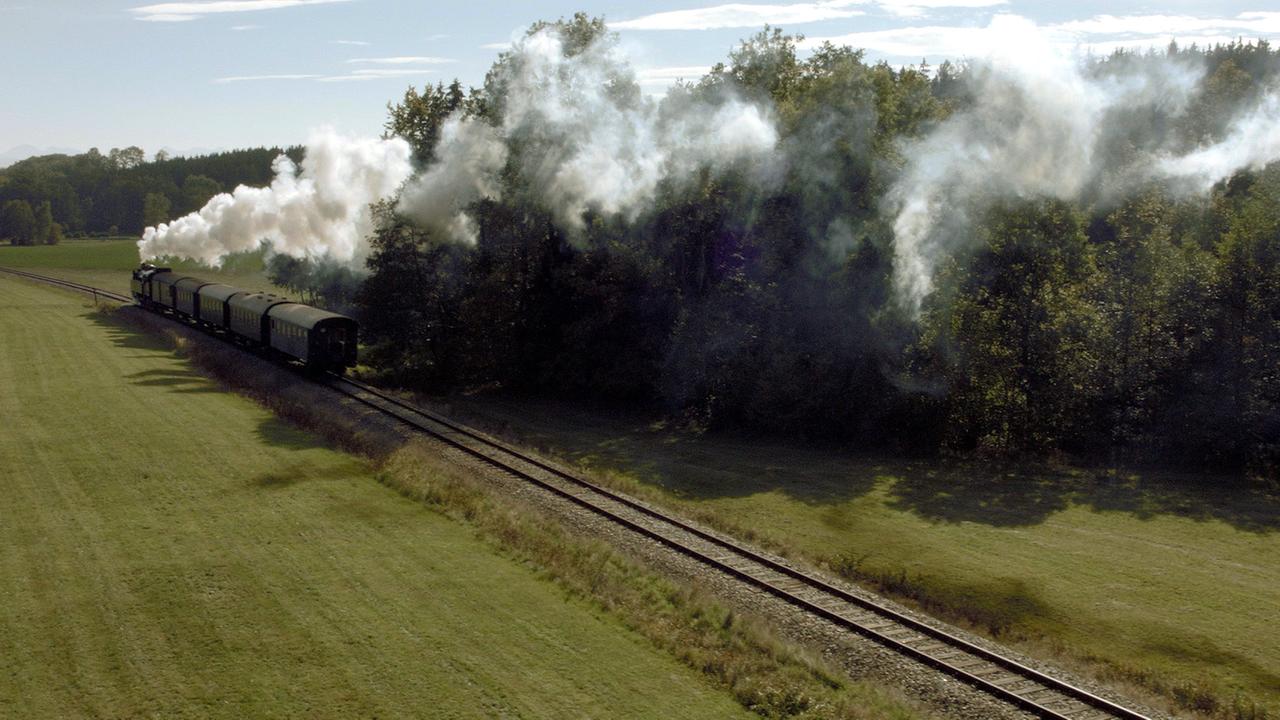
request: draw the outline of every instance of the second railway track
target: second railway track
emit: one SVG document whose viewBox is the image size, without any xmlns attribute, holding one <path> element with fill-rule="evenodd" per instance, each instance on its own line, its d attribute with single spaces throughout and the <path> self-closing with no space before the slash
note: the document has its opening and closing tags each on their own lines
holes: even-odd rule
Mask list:
<svg viewBox="0 0 1280 720">
<path fill-rule="evenodd" d="M 629 530 L 784 601 L 806 613 L 869 639 L 1037 716 L 1057 720 L 1149 719 L 1143 714 L 870 599 L 831 584 L 823 578 L 763 554 L 735 540 L 688 523 L 674 515 L 580 477 L 443 416 L 410 403 L 361 382 L 331 373 L 316 377 L 318 382 L 419 432 L 423 432 L 481 462 L 571 502 Z M 121 302 L 132 302 L 128 296 L 57 278 L 1 268 L 8 273 Z"/>
</svg>

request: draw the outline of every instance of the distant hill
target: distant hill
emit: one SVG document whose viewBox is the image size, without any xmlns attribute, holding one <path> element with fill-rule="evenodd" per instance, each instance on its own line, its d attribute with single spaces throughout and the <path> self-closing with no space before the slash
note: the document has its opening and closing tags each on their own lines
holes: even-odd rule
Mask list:
<svg viewBox="0 0 1280 720">
<path fill-rule="evenodd" d="M 68 233 L 140 234 L 145 226 L 162 222 L 199 209 L 214 195 L 241 185 L 265 186 L 273 179 L 272 162 L 285 151 L 297 162 L 302 158 L 303 148 L 260 147 L 190 156 L 173 154 L 158 162 L 138 147 L 63 154 L 30 146 L 12 151 L 14 157 L 30 155 L 0 168 L 0 206 L 11 200 L 25 202 L 34 210 L 47 201 L 53 218 Z"/>
<path fill-rule="evenodd" d="M 25 159 L 36 156 L 55 154 L 74 154 L 82 151 L 77 149 L 54 147 L 39 147 L 23 144 L 10 149 L 0 154 L 0 169 Z"/>
</svg>

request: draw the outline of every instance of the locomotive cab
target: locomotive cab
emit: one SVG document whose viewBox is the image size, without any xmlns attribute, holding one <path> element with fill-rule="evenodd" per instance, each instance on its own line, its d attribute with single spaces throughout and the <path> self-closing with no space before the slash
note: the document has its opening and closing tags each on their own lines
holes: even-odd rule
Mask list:
<svg viewBox="0 0 1280 720">
<path fill-rule="evenodd" d="M 139 268 L 133 270 L 131 281 L 131 293 L 136 302 L 147 306 L 153 298 L 151 284 L 152 279 L 156 274 L 172 272 L 170 268 L 164 267 L 158 267 L 150 263 L 142 263 Z"/>
</svg>

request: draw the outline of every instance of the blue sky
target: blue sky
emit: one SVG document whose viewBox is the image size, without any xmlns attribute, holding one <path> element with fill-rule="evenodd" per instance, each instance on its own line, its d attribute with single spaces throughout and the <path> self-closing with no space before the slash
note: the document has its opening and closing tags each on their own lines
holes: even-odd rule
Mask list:
<svg viewBox="0 0 1280 720">
<path fill-rule="evenodd" d="M 869 57 L 900 64 L 982 54 L 986 39 L 981 32 L 999 14 L 1019 15 L 1037 22 L 1056 43 L 1103 52 L 1117 45 L 1162 46 L 1174 37 L 1184 44 L 1242 37 L 1280 42 L 1280 3 L 1276 1 L 1055 2 L 1012 0 L 876 0 L 718 4 L 693 0 L 590 0 L 511 3 L 486 0 L 456 3 L 397 0 L 231 0 L 188 2 L 53 0 L 0 0 L 0 152 L 19 145 L 78 149 L 139 145 L 150 153 L 162 147 L 180 150 L 302 143 L 313 126 L 330 125 L 347 134 L 379 134 L 387 102 L 401 96 L 407 85 L 458 79 L 477 85 L 503 46 L 535 20 L 564 17 L 580 10 L 607 18 L 617 31 L 649 91 L 657 93 L 676 76 L 695 77 L 707 66 L 726 57 L 733 44 L 768 22 L 803 35 L 867 48 Z"/>
</svg>

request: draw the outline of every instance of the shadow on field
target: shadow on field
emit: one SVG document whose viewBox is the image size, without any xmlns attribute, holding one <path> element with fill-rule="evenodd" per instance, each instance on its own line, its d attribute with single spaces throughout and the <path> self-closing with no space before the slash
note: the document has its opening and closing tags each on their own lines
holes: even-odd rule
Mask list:
<svg viewBox="0 0 1280 720">
<path fill-rule="evenodd" d="M 177 393 L 203 393 L 218 392 L 222 391 L 207 378 L 193 371 L 177 369 L 157 369 L 132 374 L 125 377 L 135 384 L 143 386 L 168 388 Z"/>
<path fill-rule="evenodd" d="M 262 421 L 254 433 L 263 443 L 289 450 L 304 450 L 327 447 L 318 437 L 291 425 L 277 417 L 273 416 Z"/>
<path fill-rule="evenodd" d="M 567 404 L 536 400 L 461 398 L 454 400 L 478 424 L 590 470 L 624 475 L 690 500 L 713 500 L 776 492 L 809 505 L 839 506 L 883 487 L 889 507 L 935 522 L 970 522 L 999 527 L 1033 526 L 1072 506 L 1083 506 L 1099 512 L 1122 512 L 1143 519 L 1169 515 L 1203 521 L 1218 520 L 1242 530 L 1262 533 L 1280 530 L 1280 492 L 1239 478 L 1159 472 L 1070 469 L 875 457 L 833 449 L 810 448 L 722 436 L 696 435 L 652 420 L 584 410 Z"/>
<path fill-rule="evenodd" d="M 1207 476 L 1187 476 L 1153 472 L 1118 472 L 1110 470 L 1058 471 L 1038 468 L 1004 471 L 970 467 L 939 470 L 916 467 L 897 473 L 890 492 L 891 506 L 937 522 L 973 522 L 1002 527 L 1034 526 L 1071 505 L 1087 507 L 1097 512 L 1122 512 L 1144 520 L 1162 516 L 1174 516 L 1200 521 L 1218 520 L 1249 532 L 1267 533 L 1280 529 L 1280 498 L 1274 490 L 1241 479 Z"/>
<path fill-rule="evenodd" d="M 91 310 L 84 313 L 83 317 L 104 330 L 113 344 L 118 347 L 138 350 L 167 351 L 172 347 L 161 339 L 141 331 L 127 320 L 127 314 L 145 312 L 137 308 L 125 306 L 114 311 L 107 312 Z"/>
<path fill-rule="evenodd" d="M 1146 639 L 1142 644 L 1149 653 L 1161 655 L 1171 661 L 1192 669 L 1208 667 L 1215 668 L 1230 668 L 1230 672 L 1246 685 L 1265 688 L 1280 688 L 1280 672 L 1273 668 L 1266 667 L 1244 654 L 1223 649 L 1209 637 L 1201 636 L 1189 641 L 1188 636 L 1178 635 L 1170 636 L 1168 626 L 1153 624 L 1138 636 Z"/>
<path fill-rule="evenodd" d="M 302 461 L 256 476 L 250 482 L 251 486 L 268 489 L 289 487 L 304 482 L 348 478 L 357 472 L 343 464 L 332 464 L 322 467 L 308 461 Z"/>
</svg>

